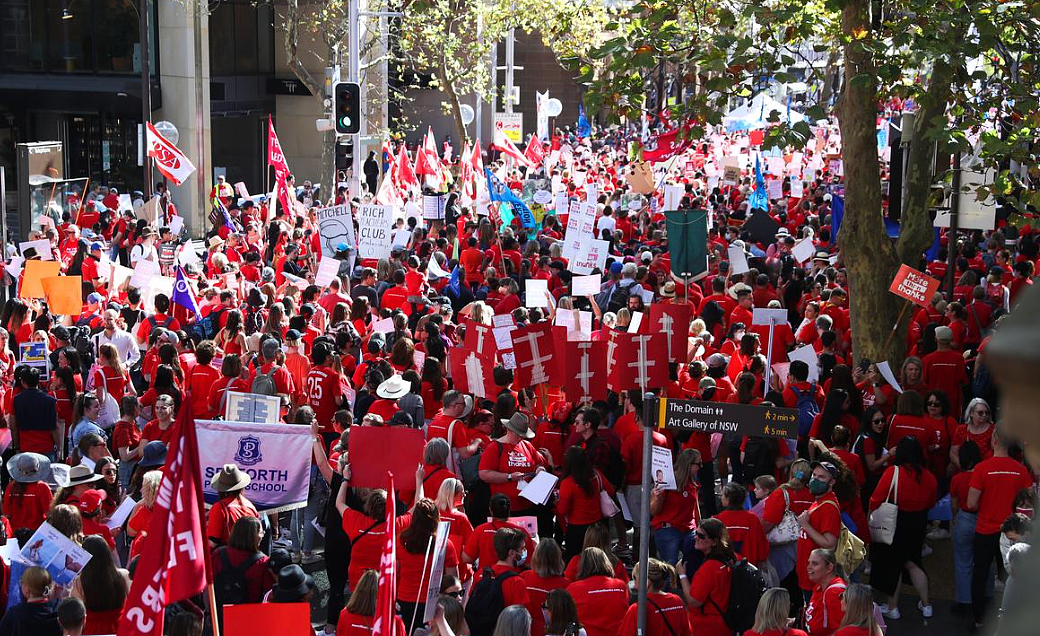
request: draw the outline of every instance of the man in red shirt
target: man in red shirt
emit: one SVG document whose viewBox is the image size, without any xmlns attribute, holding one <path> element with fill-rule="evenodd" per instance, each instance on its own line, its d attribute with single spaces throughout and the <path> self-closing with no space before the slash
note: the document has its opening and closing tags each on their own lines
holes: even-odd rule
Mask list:
<svg viewBox="0 0 1040 636">
<path fill-rule="evenodd" d="M 219 499 L 210 509 L 207 516 L 207 535 L 211 549 L 227 544 L 234 524 L 239 518 L 247 516 L 259 518 L 259 514 L 256 508 L 244 495 L 244 490 L 251 481 L 250 476 L 233 464 L 225 464 L 219 472 L 212 478 L 211 485 L 218 494 Z"/>
<path fill-rule="evenodd" d="M 191 396 L 191 406 L 193 417 L 197 419 L 211 419 L 218 414 L 211 409 L 209 402 L 210 388 L 221 379 L 222 373 L 211 365 L 216 351 L 212 341 L 203 341 L 195 350 L 196 363 L 187 374 L 186 382 L 188 392 Z"/>
<path fill-rule="evenodd" d="M 535 548 L 533 541 L 526 531 L 514 524 L 508 521 L 511 513 L 511 505 L 508 497 L 503 494 L 495 494 L 491 499 L 489 506 L 489 512 L 492 517 L 491 521 L 477 526 L 469 536 L 463 549 L 462 562 L 469 564 L 478 564 L 475 580 L 478 580 L 482 570 L 501 559 L 495 547 L 495 536 L 503 529 L 510 529 L 518 531 L 524 538 L 524 551 L 532 555 Z"/>
<path fill-rule="evenodd" d="M 327 294 L 319 299 L 318 303 L 330 316 L 338 303 L 345 303 L 349 307 L 352 303 L 352 299 L 348 296 L 341 293 L 342 284 L 339 277 L 335 275 L 329 284 L 329 290 Z"/>
<path fill-rule="evenodd" d="M 148 342 L 150 332 L 157 326 L 166 328 L 170 330 L 177 331 L 181 328 L 179 323 L 173 316 L 168 313 L 170 309 L 170 298 L 164 294 L 157 294 L 154 299 L 155 314 L 141 321 L 135 334 L 138 342 L 143 343 Z"/>
<path fill-rule="evenodd" d="M 477 248 L 478 242 L 475 237 L 470 237 L 467 241 L 467 248 L 462 251 L 459 260 L 463 267 L 466 275 L 466 282 L 471 285 L 476 284 L 482 284 L 484 279 L 482 268 L 484 260 L 484 253 Z"/>
<path fill-rule="evenodd" d="M 808 382 L 809 369 L 807 364 L 801 360 L 796 360 L 791 362 L 789 369 L 789 383 L 783 392 L 784 404 L 787 408 L 797 408 L 799 394 L 811 393 L 817 402 L 818 408 L 822 409 L 825 398 L 823 391 L 817 384 Z"/>
<path fill-rule="evenodd" d="M 737 306 L 730 312 L 728 325 L 732 325 L 739 322 L 744 324 L 746 328 L 753 324 L 753 300 L 752 291 L 747 285 L 739 284 L 735 295 L 737 299 Z"/>
<path fill-rule="evenodd" d="M 327 345 L 320 344 L 313 349 L 311 356 L 314 365 L 310 370 L 306 377 L 303 390 L 306 403 L 314 410 L 316 420 L 323 435 L 335 436 L 335 431 L 333 426 L 335 412 L 344 402 L 343 377 L 333 368 L 334 356 Z"/>
<path fill-rule="evenodd" d="M 442 408 L 433 418 L 427 428 L 427 440 L 441 438 L 448 441 L 453 451 L 457 451 L 460 459 L 466 459 L 472 456 L 480 449 L 482 442 L 480 438 L 469 439 L 469 433 L 462 419 L 468 416 L 473 408 L 473 398 L 456 390 L 446 391 L 442 398 Z M 457 473 L 459 468 L 454 466 L 454 458 L 450 457 L 448 468 Z"/>
<path fill-rule="evenodd" d="M 968 380 L 965 367 L 965 362 L 962 354 L 952 349 L 953 331 L 948 327 L 943 326 L 936 328 L 935 333 L 937 344 L 937 350 L 925 356 L 922 361 L 924 383 L 931 389 L 944 390 L 950 402 L 950 412 L 956 414 L 961 412 L 961 395 L 963 386 Z"/>
<path fill-rule="evenodd" d="M 976 465 L 972 475 L 965 508 L 970 511 L 977 510 L 977 521 L 973 543 L 972 606 L 976 628 L 982 626 L 987 603 L 986 590 L 994 560 L 1000 556 L 1000 528 L 1002 523 L 1014 510 L 1014 500 L 1019 492 L 1032 486 L 1032 478 L 1028 470 L 1021 464 L 1008 456 L 1008 448 L 1011 442 L 1000 429 L 995 429 L 992 436 L 993 456 Z"/>
</svg>

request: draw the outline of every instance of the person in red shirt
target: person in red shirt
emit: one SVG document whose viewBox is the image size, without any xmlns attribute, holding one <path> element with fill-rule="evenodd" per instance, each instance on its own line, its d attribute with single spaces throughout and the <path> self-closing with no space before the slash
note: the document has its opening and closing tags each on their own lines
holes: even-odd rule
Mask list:
<svg viewBox="0 0 1040 636">
<path fill-rule="evenodd" d="M 704 521 L 698 526 L 695 536 L 694 548 L 703 555 L 704 560 L 690 581 L 686 576 L 684 562 L 678 568 L 680 581 L 687 603 L 691 632 L 699 636 L 731 636 L 733 632 L 725 623 L 723 616 L 728 608 L 732 575 L 731 565 L 736 558 L 725 523 L 714 518 Z"/>
<path fill-rule="evenodd" d="M 376 619 L 379 575 L 373 570 L 366 570 L 359 580 L 356 587 L 351 591 L 350 599 L 340 614 L 336 627 L 336 636 L 373 636 L 373 624 Z M 395 613 L 393 629 L 388 636 L 405 636 L 406 628 L 400 615 Z M 439 617 L 443 620 L 443 614 L 439 612 L 434 621 Z"/>
<path fill-rule="evenodd" d="M 386 542 L 386 492 L 382 490 L 373 490 L 366 499 L 363 512 L 348 508 L 346 500 L 350 477 L 349 463 L 343 466 L 343 480 L 337 494 L 335 505 L 342 518 L 342 527 L 351 544 L 351 554 L 348 575 L 349 589 L 356 589 L 364 571 L 372 569 L 378 569 L 383 549 Z"/>
<path fill-rule="evenodd" d="M 398 526 L 403 527 L 398 533 L 397 568 L 398 575 L 396 596 L 402 619 L 410 626 L 425 612 L 425 602 L 434 573 L 432 571 L 433 559 L 426 559 L 429 544 L 436 532 L 439 520 L 438 509 L 432 500 L 423 497 L 417 501 L 409 513 L 396 519 Z M 458 557 L 451 542 L 446 542 L 442 574 L 458 576 Z"/>
<path fill-rule="evenodd" d="M 840 505 L 832 489 L 839 476 L 839 469 L 831 462 L 815 462 L 811 465 L 812 471 L 808 486 L 810 494 L 815 497 L 814 503 L 804 512 L 797 517 L 801 530 L 796 546 L 796 568 L 799 584 L 803 591 L 813 590 L 813 584 L 809 577 L 807 566 L 810 553 L 819 548 L 833 550 L 837 543 L 842 526 Z"/>
<path fill-rule="evenodd" d="M 600 502 L 601 493 L 606 492 L 613 498 L 614 489 L 598 470 L 593 467 L 585 450 L 578 446 L 572 446 L 566 452 L 564 458 L 564 476 L 559 485 L 559 497 L 557 503 L 557 518 L 565 533 L 565 559 L 569 560 L 578 554 L 582 549 L 586 532 L 591 525 L 602 521 L 604 517 Z"/>
<path fill-rule="evenodd" d="M 780 586 L 765 590 L 755 611 L 755 621 L 752 629 L 743 632 L 743 636 L 809 636 L 802 630 L 789 627 L 789 615 L 791 608 L 790 591 Z"/>
<path fill-rule="evenodd" d="M 199 419 L 211 419 L 224 412 L 212 409 L 210 403 L 210 389 L 221 380 L 221 372 L 215 368 L 211 364 L 216 352 L 216 348 L 212 341 L 204 341 L 198 345 L 195 351 L 196 363 L 186 374 L 186 391 L 191 397 L 190 407 L 194 418 Z"/>
<path fill-rule="evenodd" d="M 693 543 L 693 530 L 699 525 L 700 513 L 698 498 L 698 487 L 695 477 L 703 463 L 701 452 L 695 449 L 686 449 L 679 454 L 675 464 L 675 474 L 676 490 L 663 490 L 657 487 L 652 491 L 650 503 L 651 525 L 659 557 L 666 562 L 675 564 Z"/>
<path fill-rule="evenodd" d="M 549 461 L 528 441 L 536 435 L 527 415 L 517 412 L 508 420 L 502 420 L 504 435 L 496 440 L 482 453 L 479 465 L 479 478 L 489 484 L 492 494 L 504 494 L 508 497 L 514 514 L 520 516 L 532 505 L 526 500 L 520 500 L 517 483 L 520 479 L 533 477 L 535 473 L 545 471 Z"/>
<path fill-rule="evenodd" d="M 729 313 L 728 324 L 733 325 L 737 323 L 742 323 L 746 326 L 753 324 L 753 297 L 750 289 L 746 284 L 738 287 L 735 293 L 737 301 L 736 307 Z"/>
<path fill-rule="evenodd" d="M 471 413 L 473 408 L 473 398 L 458 391 L 451 390 L 444 393 L 442 397 L 442 408 L 432 419 L 427 428 L 427 439 L 441 438 L 449 441 L 453 451 L 453 455 L 457 453 L 459 459 L 463 460 L 473 456 L 481 447 L 481 442 L 475 439 L 471 440 L 463 419 Z"/>
<path fill-rule="evenodd" d="M 615 578 L 610 561 L 605 552 L 599 548 L 591 547 L 583 549 L 580 558 L 577 580 L 567 587 L 567 591 L 573 598 L 578 611 L 579 621 L 589 636 L 617 636 L 628 608 L 628 587 L 625 582 Z"/>
<path fill-rule="evenodd" d="M 908 390 L 899 395 L 896 405 L 896 414 L 890 419 L 887 447 L 892 453 L 902 438 L 912 435 L 923 444 L 931 444 L 934 439 L 931 420 L 924 417 L 924 398 L 914 390 Z"/>
<path fill-rule="evenodd" d="M 883 633 L 875 615 L 875 606 L 872 589 L 868 585 L 852 583 L 848 585 L 841 595 L 841 606 L 844 614 L 839 629 L 833 634 L 837 636 L 882 636 Z M 793 632 L 788 636 L 794 636 Z"/>
<path fill-rule="evenodd" d="M 992 435 L 993 456 L 982 461 L 974 468 L 966 501 L 965 509 L 978 511 L 973 547 L 972 598 L 972 608 L 976 628 L 981 628 L 988 600 L 986 589 L 992 577 L 991 563 L 1000 556 L 1000 525 L 1014 510 L 1014 501 L 1020 491 L 1031 487 L 1034 483 L 1030 473 L 1022 464 L 1007 456 L 1011 441 L 998 429 Z"/>
<path fill-rule="evenodd" d="M 530 614 L 541 613 L 541 606 L 533 606 L 526 584 L 518 571 L 526 564 L 530 554 L 528 543 L 529 539 L 524 531 L 518 528 L 506 528 L 495 530 L 492 541 L 496 561 L 481 568 L 485 576 L 493 576 L 501 587 L 504 606 L 519 605 L 525 607 Z"/>
<path fill-rule="evenodd" d="M 738 483 L 729 481 L 723 489 L 722 496 L 723 510 L 714 517 L 726 525 L 737 558 L 744 558 L 757 567 L 763 567 L 769 555 L 769 544 L 759 518 L 753 513 L 743 508 L 747 495 L 747 489 Z"/>
<path fill-rule="evenodd" d="M 153 301 L 156 313 L 141 321 L 138 326 L 135 335 L 139 343 L 144 343 L 149 341 L 149 335 L 155 327 L 162 327 L 174 331 L 178 331 L 181 327 L 176 318 L 169 314 L 170 308 L 170 298 L 164 294 L 156 294 Z"/>
<path fill-rule="evenodd" d="M 931 389 L 943 390 L 950 400 L 951 412 L 959 413 L 961 408 L 961 394 L 963 385 L 968 381 L 963 355 L 952 348 L 953 332 L 949 327 L 938 327 L 935 331 L 937 350 L 925 356 L 922 360 L 924 375 L 924 383 Z"/>
<path fill-rule="evenodd" d="M 497 556 L 494 540 L 496 533 L 504 528 L 515 529 L 525 534 L 525 551 L 530 554 L 534 553 L 535 545 L 529 534 L 521 527 L 508 521 L 511 515 L 511 507 L 510 500 L 507 495 L 501 493 L 492 496 L 489 506 L 489 513 L 492 517 L 491 521 L 477 526 L 466 540 L 462 555 L 463 562 L 469 564 L 477 564 L 476 574 L 478 579 L 482 570 L 497 562 L 500 557 Z"/>
<path fill-rule="evenodd" d="M 218 494 L 219 500 L 210 508 L 207 518 L 207 535 L 211 549 L 227 544 L 235 521 L 241 517 L 250 516 L 259 518 L 259 513 L 255 507 L 243 493 L 251 481 L 251 477 L 233 464 L 225 464 L 212 480 L 211 485 Z"/>
<path fill-rule="evenodd" d="M 304 381 L 303 392 L 306 402 L 314 411 L 316 420 L 324 437 L 329 435 L 329 441 L 336 437 L 334 426 L 334 413 L 345 403 L 345 378 L 334 368 L 335 354 L 327 345 L 320 344 L 312 349 L 311 356 L 312 366 Z"/>
<path fill-rule="evenodd" d="M 677 580 L 676 572 L 671 565 L 655 559 L 649 559 L 647 570 L 648 589 L 647 594 L 649 604 L 646 616 L 646 633 L 655 636 L 690 636 L 691 630 L 684 600 L 678 595 L 665 591 L 676 587 Z M 625 614 L 621 627 L 620 636 L 635 636 L 637 627 L 638 603 L 632 603 Z M 639 575 L 638 564 L 633 572 L 636 581 Z"/>
<path fill-rule="evenodd" d="M 571 583 L 564 575 L 564 565 L 561 548 L 554 539 L 548 537 L 540 540 L 531 559 L 531 569 L 523 571 L 520 575 L 527 587 L 531 603 L 534 607 L 543 607 L 554 590 L 564 590 Z M 537 612 L 532 617 L 532 636 L 536 634 L 545 635 L 545 620 L 541 612 Z"/>
<path fill-rule="evenodd" d="M 35 531 L 46 519 L 53 497 L 51 490 L 43 480 L 50 474 L 50 460 L 45 456 L 37 453 L 23 452 L 12 457 L 6 465 L 12 480 L 3 495 L 3 509 L 7 516 L 13 530 L 25 528 Z"/>
<path fill-rule="evenodd" d="M 841 597 L 847 586 L 846 580 L 838 573 L 834 552 L 828 549 L 817 548 L 812 551 L 807 560 L 807 580 L 813 585 L 812 594 L 805 610 L 805 622 L 809 636 L 831 636 L 841 624 L 844 617 L 844 612 L 841 602 Z"/>
<path fill-rule="evenodd" d="M 918 607 L 926 618 L 931 617 L 932 611 L 928 591 L 928 578 L 922 568 L 921 552 L 928 523 L 927 514 L 936 501 L 937 481 L 928 469 L 924 450 L 915 436 L 902 437 L 896 447 L 892 464 L 884 472 L 870 499 L 869 510 L 874 511 L 886 501 L 897 505 L 898 511 L 895 535 L 890 545 L 875 541 L 871 546 L 872 565 L 871 586 L 889 597 L 888 605 L 883 607 L 883 613 L 892 618 L 899 618 L 898 599 L 902 573 L 905 568 L 920 597 Z"/>
<path fill-rule="evenodd" d="M 110 529 L 100 520 L 102 505 L 107 496 L 105 490 L 91 489 L 83 493 L 76 504 L 81 516 L 84 535 L 99 535 L 104 539 L 110 550 L 115 550 L 115 542 Z"/>
</svg>

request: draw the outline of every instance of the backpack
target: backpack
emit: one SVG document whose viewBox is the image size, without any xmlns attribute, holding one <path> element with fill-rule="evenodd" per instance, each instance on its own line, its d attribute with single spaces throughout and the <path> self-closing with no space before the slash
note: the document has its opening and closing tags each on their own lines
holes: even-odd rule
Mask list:
<svg viewBox="0 0 1040 636">
<path fill-rule="evenodd" d="M 273 377 L 273 373 L 280 367 L 272 366 L 271 370 L 265 373 L 257 369 L 256 374 L 252 383 L 250 391 L 251 393 L 260 395 L 273 396 L 277 394 L 276 386 Z"/>
<path fill-rule="evenodd" d="M 250 336 L 259 331 L 263 328 L 263 319 L 259 311 L 250 311 L 245 314 L 243 322 L 243 327 L 246 335 Z"/>
<path fill-rule="evenodd" d="M 465 617 L 470 629 L 471 636 L 492 636 L 499 616 L 505 607 L 505 602 L 502 588 L 504 581 L 519 575 L 510 570 L 495 577 L 491 568 L 487 567 L 483 569 L 483 574 L 479 582 L 473 586 L 465 611 Z"/>
<path fill-rule="evenodd" d="M 746 443 L 743 464 L 743 471 L 746 482 L 750 482 L 759 476 L 766 475 L 771 475 L 775 472 L 776 460 L 775 446 L 772 440 L 757 436 L 748 436 Z"/>
<path fill-rule="evenodd" d="M 816 383 L 812 383 L 808 391 L 802 392 L 792 386 L 790 388 L 797 398 L 796 407 L 798 411 L 798 429 L 800 438 L 808 435 L 811 429 L 814 418 L 821 412 L 815 398 Z"/>
<path fill-rule="evenodd" d="M 761 571 L 744 558 L 731 565 L 731 577 L 728 606 L 724 612 L 709 596 L 709 600 L 722 616 L 724 623 L 735 632 L 743 632 L 751 629 L 754 624 L 756 609 L 763 594 L 766 589 L 765 579 Z"/>
<path fill-rule="evenodd" d="M 865 559 L 867 551 L 864 541 L 850 531 L 843 521 L 839 536 L 834 550 L 836 563 L 842 567 L 846 573 L 851 573 L 856 571 Z M 840 510 L 839 505 L 830 499 L 822 503 L 834 505 Z"/>
<path fill-rule="evenodd" d="M 214 591 L 218 605 L 241 604 L 249 602 L 246 573 L 261 557 L 262 553 L 256 553 L 247 558 L 237 567 L 232 567 L 226 547 L 218 550 L 222 564 L 222 569 L 214 578 Z"/>
<path fill-rule="evenodd" d="M 212 312 L 191 326 L 191 335 L 196 336 L 199 341 L 206 340 L 211 340 L 215 338 L 220 329 L 220 317 L 228 310 L 223 309 Z"/>
</svg>

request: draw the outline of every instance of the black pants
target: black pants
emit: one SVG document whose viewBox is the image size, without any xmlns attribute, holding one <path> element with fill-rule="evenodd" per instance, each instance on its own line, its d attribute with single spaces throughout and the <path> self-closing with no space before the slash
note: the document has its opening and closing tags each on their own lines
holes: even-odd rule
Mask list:
<svg viewBox="0 0 1040 636">
<path fill-rule="evenodd" d="M 991 567 L 995 559 L 999 560 L 1000 552 L 1000 532 L 990 534 L 975 533 L 973 544 L 973 565 L 971 586 L 972 606 L 973 616 L 976 623 L 982 623 L 988 601 L 986 594 L 986 590 L 991 571 Z"/>
<path fill-rule="evenodd" d="M 327 542 L 324 555 L 329 586 L 326 624 L 337 625 L 339 616 L 346 602 L 345 590 L 348 580 L 348 573 L 350 558 L 350 551 L 339 542 Z"/>
<path fill-rule="evenodd" d="M 584 539 L 586 532 L 593 524 L 569 524 L 565 532 L 564 551 L 564 562 L 567 563 L 573 557 L 582 553 Z"/>
<path fill-rule="evenodd" d="M 414 603 L 398 600 L 397 603 L 400 617 L 404 623 L 406 630 L 423 627 L 423 617 L 425 613 L 425 603 Z"/>
<path fill-rule="evenodd" d="M 700 488 L 698 496 L 702 517 L 705 518 L 714 517 L 718 511 L 718 505 L 715 494 L 715 464 L 712 460 L 702 458 L 703 464 L 697 474 L 698 480 L 700 484 Z"/>
</svg>

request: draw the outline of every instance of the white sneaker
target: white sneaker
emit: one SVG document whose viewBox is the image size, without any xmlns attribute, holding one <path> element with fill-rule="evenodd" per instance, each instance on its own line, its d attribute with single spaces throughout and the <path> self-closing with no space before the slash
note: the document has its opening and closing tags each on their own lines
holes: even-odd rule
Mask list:
<svg viewBox="0 0 1040 636">
<path fill-rule="evenodd" d="M 931 618 L 933 615 L 933 610 L 932 605 L 926 605 L 928 606 L 923 605 L 922 601 L 918 601 L 917 606 L 922 613 L 925 618 Z"/>
<path fill-rule="evenodd" d="M 899 620 L 901 617 L 901 615 L 898 607 L 889 608 L 886 604 L 881 607 L 882 614 L 887 618 L 894 620 Z"/>
<path fill-rule="evenodd" d="M 933 550 L 930 545 L 924 544 L 922 548 L 922 557 L 926 557 L 932 554 Z"/>
<path fill-rule="evenodd" d="M 926 534 L 926 537 L 931 540 L 938 540 L 947 539 L 951 537 L 950 531 L 940 527 L 937 527 Z"/>
</svg>

